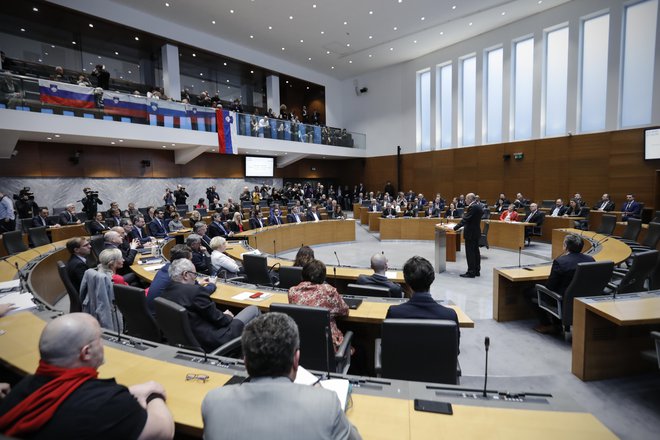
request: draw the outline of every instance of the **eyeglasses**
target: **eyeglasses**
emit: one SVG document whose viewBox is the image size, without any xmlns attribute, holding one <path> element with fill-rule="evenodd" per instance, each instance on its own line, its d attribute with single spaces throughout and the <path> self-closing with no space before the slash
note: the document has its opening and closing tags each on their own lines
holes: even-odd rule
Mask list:
<svg viewBox="0 0 660 440">
<path fill-rule="evenodd" d="M 210 377 L 207 375 L 198 374 L 194 373 L 188 373 L 186 376 L 185 380 L 188 382 L 198 382 L 205 383 L 210 380 Z"/>
<path fill-rule="evenodd" d="M 208 276 L 194 271 L 185 271 L 184 274 L 185 277 L 185 274 L 191 274 L 195 275 L 196 279 L 198 277 L 203 277 Z"/>
</svg>

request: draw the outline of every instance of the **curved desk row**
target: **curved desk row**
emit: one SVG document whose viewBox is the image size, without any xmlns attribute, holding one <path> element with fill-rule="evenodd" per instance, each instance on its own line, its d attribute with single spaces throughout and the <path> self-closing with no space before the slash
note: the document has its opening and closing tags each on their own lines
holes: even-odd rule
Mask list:
<svg viewBox="0 0 660 440">
<path fill-rule="evenodd" d="M 383 379 L 372 382 L 367 378 L 347 376 L 353 383 L 352 406 L 345 412 L 364 439 L 393 439 L 400 440 L 437 438 L 439 432 L 449 437 L 472 438 L 499 437 L 520 437 L 522 433 L 540 440 L 595 438 L 604 439 L 617 438 L 601 422 L 589 413 L 581 412 L 575 404 L 564 399 L 549 398 L 545 403 L 495 402 L 487 403 L 459 397 L 465 392 L 459 387 L 442 385 L 442 396 L 438 396 L 438 384 L 432 384 Z M 185 353 L 173 348 L 150 343 L 138 350 L 129 346 L 105 340 L 105 362 L 99 369 L 99 378 L 115 378 L 118 383 L 128 386 L 153 380 L 163 384 L 168 397 L 167 404 L 174 417 L 178 434 L 185 434 L 201 438 L 203 427 L 200 407 L 205 395 L 213 389 L 222 386 L 235 375 L 245 375 L 244 368 L 225 358 L 221 364 L 209 365 L 198 356 L 191 361 Z M 0 337 L 0 356 L 5 365 L 23 374 L 34 373 L 38 362 L 38 339 L 48 317 L 39 317 L 31 313 L 20 313 L 0 319 L 0 328 L 5 332 Z M 453 405 L 454 416 L 414 411 L 415 398 L 450 401 Z M 185 381 L 189 373 L 209 375 L 206 381 Z"/>
<path fill-rule="evenodd" d="M 537 283 L 545 280 L 550 276 L 551 263 L 538 265 L 506 268 L 495 268 L 493 278 L 493 318 L 498 321 L 506 321 L 531 318 L 534 311 L 525 300 L 523 292 Z M 554 259 L 561 254 L 565 235 L 570 233 L 582 236 L 585 241 L 583 252 L 591 254 L 596 261 L 613 261 L 618 264 L 626 260 L 631 254 L 630 247 L 616 239 L 589 231 L 570 229 L 553 229 L 552 246 L 552 255 Z"/>
</svg>

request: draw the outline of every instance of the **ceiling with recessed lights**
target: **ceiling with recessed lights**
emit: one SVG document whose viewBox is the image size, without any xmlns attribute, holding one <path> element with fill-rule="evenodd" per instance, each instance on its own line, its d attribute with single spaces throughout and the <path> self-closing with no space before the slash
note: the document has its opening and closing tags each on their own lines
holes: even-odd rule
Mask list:
<svg viewBox="0 0 660 440">
<path fill-rule="evenodd" d="M 379 69 L 416 58 L 572 0 L 370 0 L 266 0 L 108 0 L 152 15 L 182 26 L 189 27 L 286 60 L 341 79 Z"/>
</svg>

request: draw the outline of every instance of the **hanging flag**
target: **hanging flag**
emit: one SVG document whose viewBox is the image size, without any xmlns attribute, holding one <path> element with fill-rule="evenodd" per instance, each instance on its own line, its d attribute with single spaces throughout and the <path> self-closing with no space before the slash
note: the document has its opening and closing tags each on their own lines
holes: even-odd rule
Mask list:
<svg viewBox="0 0 660 440">
<path fill-rule="evenodd" d="M 147 98 L 140 96 L 135 96 L 122 93 L 104 91 L 103 96 L 104 112 L 107 114 L 147 119 Z"/>
<path fill-rule="evenodd" d="M 40 101 L 44 103 L 60 105 L 72 107 L 85 108 L 96 108 L 96 102 L 94 92 L 94 88 L 81 86 L 53 81 L 40 79 L 39 81 Z"/>
<path fill-rule="evenodd" d="M 231 134 L 231 124 L 233 123 L 233 119 L 228 110 L 220 109 L 216 109 L 216 123 L 219 145 L 219 153 L 224 154 L 233 154 L 237 153 L 233 149 Z"/>
</svg>

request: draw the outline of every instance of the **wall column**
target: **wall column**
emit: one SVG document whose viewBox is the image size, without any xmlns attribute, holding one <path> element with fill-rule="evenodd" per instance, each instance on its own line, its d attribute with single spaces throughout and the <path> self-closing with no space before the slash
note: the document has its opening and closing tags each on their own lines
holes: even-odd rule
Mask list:
<svg viewBox="0 0 660 440">
<path fill-rule="evenodd" d="M 180 69 L 179 68 L 179 54 L 178 47 L 170 44 L 166 44 L 161 47 L 163 74 L 163 87 L 165 95 L 177 101 L 181 101 Z"/>
</svg>

